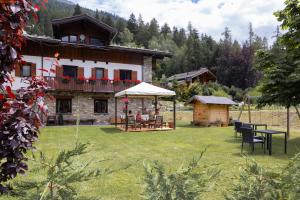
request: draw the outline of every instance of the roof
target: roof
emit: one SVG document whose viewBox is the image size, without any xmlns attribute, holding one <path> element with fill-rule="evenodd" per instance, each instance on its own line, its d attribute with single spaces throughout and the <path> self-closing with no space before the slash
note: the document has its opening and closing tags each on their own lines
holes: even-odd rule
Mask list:
<svg viewBox="0 0 300 200">
<path fill-rule="evenodd" d="M 134 97 L 141 96 L 174 96 L 177 94 L 173 91 L 158 87 L 148 83 L 142 82 L 142 83 L 120 92 L 115 95 L 115 97 L 136 96 Z"/>
<path fill-rule="evenodd" d="M 57 19 L 52 20 L 52 25 L 58 25 L 73 22 L 83 20 L 87 20 L 92 23 L 114 34 L 117 34 L 117 30 L 114 28 L 92 17 L 86 14 L 80 14 L 82 15 L 77 15 L 69 17 L 68 17 Z"/>
<path fill-rule="evenodd" d="M 147 49 L 137 48 L 122 46 L 112 45 L 100 47 L 92 45 L 82 44 L 70 43 L 62 42 L 61 40 L 52 38 L 47 36 L 41 36 L 35 35 L 23 34 L 23 35 L 26 39 L 38 42 L 42 42 L 49 43 L 59 46 L 61 45 L 78 47 L 85 48 L 89 48 L 105 50 L 117 50 L 126 52 L 130 52 L 143 54 L 148 56 L 152 56 L 160 58 L 166 57 L 170 57 L 173 55 L 169 52 L 162 51 Z"/>
<path fill-rule="evenodd" d="M 122 46 L 115 45 L 111 45 L 107 47 L 110 49 L 111 49 L 123 51 L 139 53 L 152 55 L 154 56 L 171 57 L 172 57 L 172 54 L 169 52 L 157 50 L 150 49 L 138 48 Z"/>
<path fill-rule="evenodd" d="M 195 101 L 198 101 L 204 104 L 210 104 L 227 105 L 236 105 L 236 103 L 230 99 L 225 97 L 209 96 L 202 96 L 196 95 L 190 99 L 187 103 L 191 103 Z"/>
<path fill-rule="evenodd" d="M 189 72 L 184 73 L 176 74 L 168 78 L 168 82 L 169 81 L 175 80 L 173 79 L 180 80 L 184 79 L 193 78 L 199 76 L 205 73 L 207 73 L 211 74 L 215 79 L 216 77 L 211 71 L 206 68 L 200 68 L 200 70 Z"/>
</svg>

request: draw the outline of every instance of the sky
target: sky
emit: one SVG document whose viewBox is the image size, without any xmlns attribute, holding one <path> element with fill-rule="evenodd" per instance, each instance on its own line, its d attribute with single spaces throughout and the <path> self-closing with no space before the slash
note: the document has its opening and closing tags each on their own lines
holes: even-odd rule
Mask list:
<svg viewBox="0 0 300 200">
<path fill-rule="evenodd" d="M 266 36 L 270 41 L 276 29 L 276 26 L 279 25 L 273 13 L 284 8 L 284 0 L 71 0 L 75 3 L 79 3 L 79 5 L 94 10 L 103 10 L 120 16 L 127 19 L 132 12 L 138 17 L 140 13 L 145 21 L 149 22 L 152 18 L 156 18 L 162 26 L 166 21 L 171 27 L 175 26 L 179 27 L 186 28 L 189 22 L 201 33 L 205 33 L 212 36 L 218 40 L 222 37 L 222 33 L 226 26 L 230 28 L 233 38 L 241 42 L 247 39 L 248 35 L 248 27 L 250 22 L 252 22 L 255 33 L 262 37 Z"/>
</svg>

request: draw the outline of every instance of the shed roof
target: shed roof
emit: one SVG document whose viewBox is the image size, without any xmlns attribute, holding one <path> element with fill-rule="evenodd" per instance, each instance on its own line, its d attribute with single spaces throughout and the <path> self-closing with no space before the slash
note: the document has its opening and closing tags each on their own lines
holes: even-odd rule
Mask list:
<svg viewBox="0 0 300 200">
<path fill-rule="evenodd" d="M 209 73 L 211 75 L 215 78 L 217 77 L 208 69 L 206 68 L 200 68 L 199 70 L 195 71 L 188 72 L 184 73 L 176 74 L 168 78 L 168 81 L 171 81 L 175 79 L 177 80 L 181 80 L 189 78 L 193 78 L 201 75 L 205 73 Z"/>
<path fill-rule="evenodd" d="M 204 104 L 210 104 L 227 105 L 236 105 L 236 103 L 230 99 L 225 97 L 209 96 L 202 96 L 196 95 L 190 99 L 187 103 L 191 103 L 195 101 L 198 101 Z"/>
<path fill-rule="evenodd" d="M 122 97 L 126 96 L 126 95 L 130 97 L 131 96 L 174 96 L 177 94 L 173 91 L 169 90 L 152 85 L 148 83 L 142 82 L 142 83 L 120 92 L 115 95 L 115 97 Z"/>
</svg>

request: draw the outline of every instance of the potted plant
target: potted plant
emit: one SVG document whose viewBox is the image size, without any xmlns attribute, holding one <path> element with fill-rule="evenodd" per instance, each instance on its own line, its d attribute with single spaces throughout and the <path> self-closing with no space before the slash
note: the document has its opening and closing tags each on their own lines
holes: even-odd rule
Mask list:
<svg viewBox="0 0 300 200">
<path fill-rule="evenodd" d="M 88 79 L 89 83 L 94 85 L 96 82 L 96 78 L 95 77 L 91 77 Z"/>
<path fill-rule="evenodd" d="M 79 84 L 83 84 L 85 80 L 85 78 L 83 77 L 79 77 L 76 79 L 76 83 Z"/>
<path fill-rule="evenodd" d="M 66 83 L 65 84 L 69 83 L 71 78 L 68 76 L 62 76 L 62 83 Z"/>
<path fill-rule="evenodd" d="M 101 82 L 104 84 L 106 84 L 111 80 L 109 78 L 105 77 L 103 78 L 101 78 Z"/>
<path fill-rule="evenodd" d="M 119 78 L 115 78 L 113 81 L 114 85 L 118 85 L 119 84 L 121 80 Z"/>
</svg>

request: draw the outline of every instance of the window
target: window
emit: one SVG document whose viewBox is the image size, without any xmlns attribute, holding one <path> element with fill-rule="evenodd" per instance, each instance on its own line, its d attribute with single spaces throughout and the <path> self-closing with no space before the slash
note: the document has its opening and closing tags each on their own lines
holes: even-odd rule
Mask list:
<svg viewBox="0 0 300 200">
<path fill-rule="evenodd" d="M 90 43 L 91 45 L 100 46 L 104 46 L 103 42 L 97 38 L 90 38 Z"/>
<path fill-rule="evenodd" d="M 63 68 L 63 76 L 67 76 L 72 78 L 76 78 L 77 76 L 77 67 L 75 66 L 70 66 L 64 65 Z"/>
<path fill-rule="evenodd" d="M 95 72 L 96 78 L 97 79 L 105 78 L 104 77 L 104 69 L 102 68 L 96 68 Z"/>
<path fill-rule="evenodd" d="M 77 36 L 73 35 L 68 36 L 70 37 L 69 40 L 70 43 L 77 43 Z"/>
<path fill-rule="evenodd" d="M 131 74 L 131 70 L 120 70 L 120 80 L 131 80 L 132 79 Z"/>
<path fill-rule="evenodd" d="M 94 113 L 103 114 L 109 113 L 108 112 L 108 100 L 96 100 L 95 98 L 94 103 Z"/>
<path fill-rule="evenodd" d="M 72 100 L 71 98 L 69 99 L 56 99 L 56 112 L 58 113 L 65 114 L 72 113 Z"/>
<path fill-rule="evenodd" d="M 61 41 L 64 42 L 69 42 L 69 36 L 63 36 L 62 38 L 61 36 Z"/>
<path fill-rule="evenodd" d="M 21 68 L 21 76 L 24 77 L 30 77 L 31 75 L 31 66 L 27 65 L 23 65 Z"/>
</svg>

